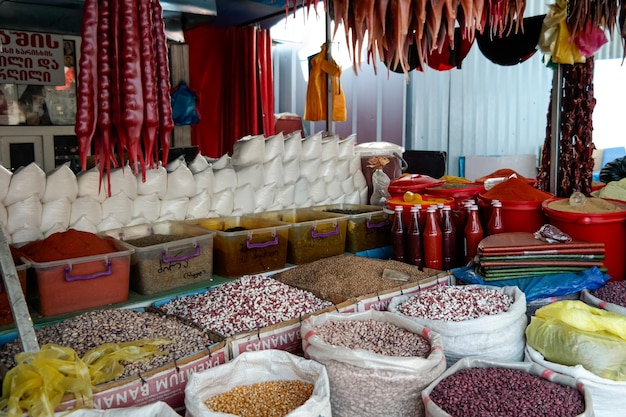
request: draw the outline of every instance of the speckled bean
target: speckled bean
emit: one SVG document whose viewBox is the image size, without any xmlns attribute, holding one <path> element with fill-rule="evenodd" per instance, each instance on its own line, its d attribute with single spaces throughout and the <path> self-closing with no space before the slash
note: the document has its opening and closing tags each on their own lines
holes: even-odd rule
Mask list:
<svg viewBox="0 0 626 417">
<path fill-rule="evenodd" d="M 594 296 L 603 301 L 621 306 L 626 308 L 626 281 L 609 281 L 603 286 L 597 289 L 589 292 Z"/>
</svg>

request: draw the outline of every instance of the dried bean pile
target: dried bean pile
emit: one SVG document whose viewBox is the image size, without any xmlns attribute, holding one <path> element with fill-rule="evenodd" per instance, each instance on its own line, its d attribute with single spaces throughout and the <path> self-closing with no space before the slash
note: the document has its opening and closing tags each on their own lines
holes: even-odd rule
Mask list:
<svg viewBox="0 0 626 417">
<path fill-rule="evenodd" d="M 491 416 L 504 417 L 541 417 L 545 416 L 558 417 L 574 417 L 584 412 L 585 406 L 584 398 L 581 392 L 571 387 L 558 384 L 521 370 L 502 368 L 467 368 L 459 371 L 441 380 L 433 389 L 430 395 L 431 400 L 444 411 L 455 417 L 487 417 Z"/>
<path fill-rule="evenodd" d="M 126 240 L 125 242 L 136 247 L 145 247 L 186 239 L 192 236 L 189 235 L 179 234 L 153 234 L 144 237 Z"/>
<path fill-rule="evenodd" d="M 278 381 L 260 382 L 250 385 L 239 386 L 227 392 L 209 398 L 205 403 L 211 411 L 244 417 L 283 417 L 304 404 L 311 396 L 315 385 L 298 380 L 288 381 Z"/>
<path fill-rule="evenodd" d="M 176 298 L 159 307 L 162 311 L 184 318 L 224 336 L 231 336 L 239 333 L 251 331 L 293 319 L 332 306 L 331 302 L 319 298 L 309 292 L 298 289 L 262 275 L 247 275 L 203 293 Z"/>
<path fill-rule="evenodd" d="M 415 282 L 428 277 L 436 275 L 439 271 L 428 269 L 421 270 L 416 266 L 393 260 L 384 260 L 346 255 L 338 255 L 300 265 L 273 275 L 275 279 L 289 285 L 310 290 L 320 294 L 335 294 L 350 298 L 392 289 L 404 284 Z M 383 272 L 385 268 L 399 271 L 409 275 L 409 279 L 406 283 L 383 278 Z"/>
<path fill-rule="evenodd" d="M 445 321 L 462 321 L 474 319 L 488 315 L 495 315 L 506 312 L 513 303 L 513 299 L 505 293 L 492 289 L 473 286 L 440 286 L 421 291 L 398 306 L 398 311 L 406 316 Z"/>
<path fill-rule="evenodd" d="M 626 308 L 626 281 L 608 281 L 604 286 L 589 292 L 594 296 L 606 302 L 618 305 Z"/>
<path fill-rule="evenodd" d="M 89 350 L 97 347 L 105 343 L 119 343 L 143 339 L 168 338 L 173 343 L 158 347 L 162 351 L 168 350 L 169 354 L 152 356 L 148 361 L 127 363 L 123 362 L 125 369 L 120 378 L 128 377 L 140 373 L 168 364 L 174 360 L 202 350 L 214 343 L 209 335 L 194 326 L 188 325 L 173 317 L 167 317 L 160 314 L 122 309 L 104 309 L 85 313 L 64 321 L 41 327 L 35 330 L 36 336 L 40 345 L 53 343 L 72 348 L 81 357 Z M 15 354 L 22 351 L 21 343 L 17 340 L 6 344 L 0 348 L 0 361 L 9 369 L 16 365 L 14 358 Z"/>
<path fill-rule="evenodd" d="M 430 343 L 420 335 L 399 327 L 391 323 L 368 319 L 369 320 L 349 320 L 343 321 L 329 320 L 322 324 L 313 328 L 317 335 L 325 342 L 331 345 L 346 347 L 350 349 L 363 349 L 375 353 L 387 356 L 420 357 L 427 357 L 431 348 Z"/>
</svg>

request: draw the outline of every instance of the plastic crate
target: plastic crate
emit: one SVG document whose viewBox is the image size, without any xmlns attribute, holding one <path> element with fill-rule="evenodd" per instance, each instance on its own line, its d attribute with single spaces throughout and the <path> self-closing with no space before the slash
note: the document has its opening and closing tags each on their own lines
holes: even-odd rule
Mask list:
<svg viewBox="0 0 626 417">
<path fill-rule="evenodd" d="M 213 240 L 215 233 L 203 228 L 181 222 L 168 221 L 130 226 L 106 231 L 101 234 L 118 239 L 134 251 L 131 260 L 131 266 L 130 289 L 142 294 L 152 294 L 195 283 L 201 281 L 211 281 L 213 271 Z"/>
<path fill-rule="evenodd" d="M 214 231 L 216 235 L 214 243 L 214 270 L 216 274 L 226 277 L 233 277 L 270 271 L 282 268 L 286 266 L 287 250 L 290 224 L 285 222 L 245 216 L 226 217 L 190 220 L 186 222 Z"/>
<path fill-rule="evenodd" d="M 350 204 L 339 204 L 325 205 L 312 207 L 313 210 L 343 214 L 348 216 L 347 225 L 345 252 L 357 253 L 371 249 L 379 248 L 391 245 L 391 220 L 389 214 L 385 213 L 382 206 Z"/>
<path fill-rule="evenodd" d="M 105 254 L 73 258 L 56 261 L 39 263 L 28 259 L 31 267 L 35 270 L 39 299 L 39 313 L 43 316 L 50 316 L 127 301 L 129 292 L 130 260 L 133 250 L 120 242 L 113 240 L 118 251 Z"/>
<path fill-rule="evenodd" d="M 254 215 L 263 218 L 290 223 L 288 244 L 287 249 L 287 263 L 300 264 L 314 261 L 323 258 L 342 254 L 345 252 L 346 234 L 348 216 L 342 214 L 325 212 L 308 208 L 289 209 L 259 213 Z"/>
</svg>

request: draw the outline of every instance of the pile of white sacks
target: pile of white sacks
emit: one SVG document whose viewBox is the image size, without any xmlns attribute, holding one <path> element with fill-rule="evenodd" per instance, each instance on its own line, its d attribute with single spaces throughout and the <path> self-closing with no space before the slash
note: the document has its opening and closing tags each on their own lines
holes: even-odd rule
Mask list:
<svg viewBox="0 0 626 417">
<path fill-rule="evenodd" d="M 281 133 L 265 139 L 262 135 L 244 137 L 234 144 L 232 157 L 226 154 L 216 160 L 199 155 L 188 165 L 183 158 L 146 171 L 145 182 L 141 175 L 135 176 L 128 166 L 112 170 L 108 181 L 106 177 L 101 181 L 98 169 L 94 168 L 75 175 L 66 164 L 47 174 L 34 163 L 13 172 L 0 166 L 0 221 L 9 242 L 15 244 L 42 239 L 53 233 L 72 228 L 93 233 L 143 223 L 228 216 L 239 216 L 258 212 L 334 204 L 367 204 L 367 184 L 362 172 L 360 158 L 354 151 L 355 135 L 340 140 L 338 136 L 323 137 L 321 132 L 302 138 L 299 132 L 285 136 Z M 110 182 L 110 197 L 107 191 Z"/>
</svg>

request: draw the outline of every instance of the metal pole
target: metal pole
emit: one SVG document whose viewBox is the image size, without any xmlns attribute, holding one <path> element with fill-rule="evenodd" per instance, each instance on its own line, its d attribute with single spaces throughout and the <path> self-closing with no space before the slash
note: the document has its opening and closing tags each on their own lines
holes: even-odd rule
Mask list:
<svg viewBox="0 0 626 417">
<path fill-rule="evenodd" d="M 551 138 L 550 161 L 550 172 L 549 191 L 553 194 L 558 197 L 558 181 L 561 131 L 560 125 L 561 115 L 561 103 L 563 83 L 562 70 L 562 65 L 558 63 L 554 71 L 552 93 L 551 120 Z"/>
<path fill-rule="evenodd" d="M 13 317 L 24 352 L 35 353 L 39 351 L 39 347 L 33 325 L 17 273 L 4 231 L 0 229 L 0 266 L 2 273 L 3 281 L 7 294 Z"/>
<path fill-rule="evenodd" d="M 327 87 L 327 103 L 326 126 L 326 130 L 327 134 L 331 134 L 331 129 L 333 117 L 333 99 L 332 82 L 332 78 L 326 73 Z M 332 45 L 331 38 L 331 19 L 327 5 L 325 12 L 325 18 L 326 28 L 325 32 L 326 42 L 325 40 L 326 48 L 326 59 L 331 62 L 332 56 L 331 49 Z"/>
</svg>

